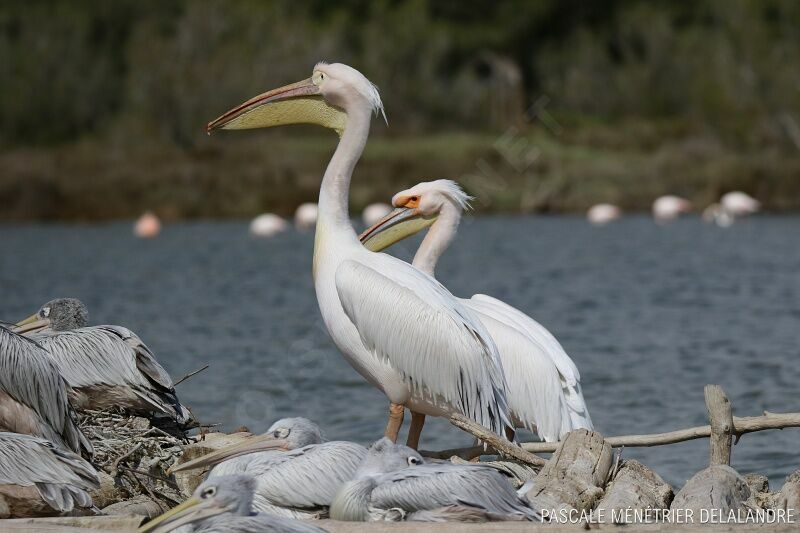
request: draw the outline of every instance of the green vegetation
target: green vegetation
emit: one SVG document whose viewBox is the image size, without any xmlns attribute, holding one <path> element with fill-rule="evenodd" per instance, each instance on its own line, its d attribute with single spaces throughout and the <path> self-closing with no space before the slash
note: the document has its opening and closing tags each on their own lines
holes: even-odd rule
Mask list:
<svg viewBox="0 0 800 533">
<path fill-rule="evenodd" d="M 789 0 L 710 0 L 680 3 L 655 0 L 424 1 L 264 2 L 253 0 L 8 1 L 0 9 L 0 219 L 100 219 L 132 216 L 149 207 L 166 217 L 245 216 L 266 210 L 289 214 L 298 203 L 313 199 L 335 139 L 311 128 L 205 136 L 202 125 L 219 113 L 260 91 L 305 77 L 319 58 L 354 64 L 380 86 L 391 127 L 376 124 L 372 140 L 357 173 L 352 197 L 355 209 L 426 178 L 457 178 L 478 198 L 477 209 L 504 211 L 579 211 L 598 201 L 614 201 L 629 209 L 645 209 L 657 194 L 680 193 L 703 205 L 731 188 L 749 191 L 775 210 L 800 209 L 800 3 Z"/>
</svg>

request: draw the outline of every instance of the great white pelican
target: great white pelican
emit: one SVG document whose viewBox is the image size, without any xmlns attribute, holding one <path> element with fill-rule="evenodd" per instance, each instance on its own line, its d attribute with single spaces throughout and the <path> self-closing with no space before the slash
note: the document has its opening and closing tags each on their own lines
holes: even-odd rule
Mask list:
<svg viewBox="0 0 800 533">
<path fill-rule="evenodd" d="M 461 303 L 472 311 L 483 323 L 497 345 L 508 384 L 508 400 L 515 426 L 528 428 L 547 441 L 557 441 L 567 433 L 578 428 L 592 428 L 592 423 L 582 394 L 578 369 L 556 338 L 543 326 L 517 309 L 490 296 L 477 294 L 468 299 L 462 299 Z M 438 180 L 422 183 L 396 194 L 392 200 L 395 210 L 373 226 L 362 233 L 361 240 L 369 250 L 380 251 L 429 226 L 427 233 L 413 259 L 413 266 L 434 277 L 437 263 L 455 236 L 463 213 L 472 199 L 452 180 Z M 409 435 L 409 444 L 416 446 L 425 416 L 412 411 L 412 430 Z"/>
<path fill-rule="evenodd" d="M 346 65 L 319 63 L 308 79 L 261 94 L 230 110 L 208 125 L 208 130 L 260 128 L 299 123 L 314 124 L 338 131 L 340 140 L 322 179 L 319 197 L 313 264 L 313 274 L 318 302 L 324 322 L 333 340 L 351 366 L 370 383 L 384 392 L 390 401 L 389 420 L 385 434 L 395 441 L 401 426 L 405 407 L 427 415 L 439 416 L 458 413 L 500 435 L 510 426 L 503 373 L 496 346 L 481 322 L 437 281 L 407 263 L 387 255 L 370 252 L 362 246 L 349 218 L 348 199 L 351 176 L 367 142 L 372 113 L 383 113 L 383 107 L 376 87 L 358 71 Z"/>
</svg>

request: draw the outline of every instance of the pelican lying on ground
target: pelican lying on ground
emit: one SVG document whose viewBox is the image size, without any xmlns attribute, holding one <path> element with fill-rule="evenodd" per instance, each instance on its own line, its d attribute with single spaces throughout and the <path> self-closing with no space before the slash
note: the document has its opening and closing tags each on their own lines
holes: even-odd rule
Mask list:
<svg viewBox="0 0 800 533">
<path fill-rule="evenodd" d="M 208 480 L 227 475 L 246 474 L 256 479 L 253 502 L 255 511 L 297 518 L 321 518 L 327 515 L 327 510 L 339 489 L 352 478 L 367 453 L 367 449 L 358 444 L 344 441 L 324 442 L 320 429 L 316 424 L 305 418 L 286 418 L 275 422 L 264 435 L 253 437 L 244 442 L 215 452 L 172 468 L 174 472 L 215 465 L 208 476 Z"/>
<path fill-rule="evenodd" d="M 138 529 L 136 533 L 164 533 L 175 530 L 182 526 L 188 526 L 192 532 L 208 532 L 261 533 L 265 532 L 284 533 L 320 533 L 326 531 L 309 523 L 267 514 L 253 514 L 252 509 L 253 491 L 256 483 L 251 477 L 239 475 L 218 477 L 205 481 L 195 491 L 192 497 L 176 507 L 148 522 Z"/>
<path fill-rule="evenodd" d="M 170 376 L 136 334 L 123 327 L 110 325 L 88 326 L 88 311 L 81 301 L 70 298 L 59 298 L 44 304 L 37 313 L 17 324 L 15 330 L 29 336 L 45 349 L 71 387 L 71 398 L 74 406 L 80 409 L 102 410 L 112 408 L 120 408 L 132 413 L 148 416 L 159 414 L 171 418 L 180 426 L 185 426 L 192 421 L 190 411 L 179 403 Z"/>
<path fill-rule="evenodd" d="M 208 130 L 256 128 L 298 123 L 316 124 L 338 131 L 340 141 L 324 175 L 320 191 L 313 268 L 318 303 L 328 331 L 347 361 L 370 383 L 384 392 L 390 401 L 390 416 L 385 434 L 395 441 L 401 425 L 405 406 L 419 413 L 436 416 L 458 413 L 501 435 L 510 426 L 503 374 L 496 347 L 480 321 L 439 283 L 410 265 L 391 256 L 369 252 L 360 243 L 348 216 L 348 196 L 352 172 L 363 151 L 369 133 L 371 114 L 383 111 L 378 91 L 359 71 L 342 64 L 318 64 L 309 79 L 258 95 L 209 123 Z"/>
<path fill-rule="evenodd" d="M 462 304 L 477 315 L 492 336 L 498 348 L 508 384 L 508 400 L 515 425 L 536 431 L 545 441 L 557 441 L 567 433 L 578 428 L 592 429 L 592 423 L 581 391 L 579 371 L 574 363 L 551 333 L 540 324 L 514 307 L 489 296 L 477 294 L 468 299 L 461 299 Z M 438 180 L 419 184 L 395 195 L 391 201 L 397 209 L 363 233 L 360 237 L 366 248 L 378 252 L 426 228 L 430 227 L 413 260 L 413 265 L 434 278 L 437 262 L 455 237 L 463 212 L 471 199 L 455 182 L 448 180 Z M 412 424 L 408 445 L 416 449 L 425 416 L 413 412 Z"/>
<path fill-rule="evenodd" d="M 410 447 L 394 444 L 386 438 L 374 443 L 352 482 L 348 482 L 337 495 L 331 507 L 331 519 L 347 521 L 386 521 L 417 520 L 421 521 L 537 520 L 541 517 L 530 503 L 516 492 L 509 481 L 498 471 L 491 467 L 479 464 L 461 465 L 446 463 L 426 464 L 422 457 Z"/>
<path fill-rule="evenodd" d="M 51 515 L 72 511 L 75 507 L 92 508 L 92 500 L 88 492 L 99 487 L 98 474 L 91 465 L 79 456 L 64 449 L 55 447 L 52 443 L 46 440 L 22 434 L 0 432 L 0 519 Z"/>
<path fill-rule="evenodd" d="M 0 430 L 36 436 L 48 440 L 56 446 L 71 450 L 79 454 L 83 452 L 91 455 L 93 450 L 91 444 L 78 427 L 75 413 L 69 402 L 67 383 L 57 367 L 42 347 L 33 341 L 0 326 Z"/>
</svg>

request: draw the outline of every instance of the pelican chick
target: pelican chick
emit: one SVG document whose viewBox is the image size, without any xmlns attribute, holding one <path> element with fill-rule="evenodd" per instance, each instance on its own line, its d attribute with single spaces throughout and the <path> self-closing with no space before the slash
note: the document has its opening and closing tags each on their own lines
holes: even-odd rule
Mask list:
<svg viewBox="0 0 800 533">
<path fill-rule="evenodd" d="M 165 533 L 186 526 L 182 531 L 203 532 L 260 533 L 320 533 L 326 531 L 316 526 L 288 518 L 265 514 L 253 514 L 252 510 L 253 492 L 255 485 L 253 478 L 246 476 L 223 476 L 205 481 L 195 491 L 192 497 L 176 507 L 145 524 L 136 533 Z"/>
<path fill-rule="evenodd" d="M 427 464 L 415 450 L 384 438 L 373 444 L 353 480 L 347 483 L 336 496 L 331 507 L 331 519 L 347 521 L 398 521 L 405 520 L 426 521 L 459 520 L 461 515 L 468 521 L 474 521 L 476 516 L 494 520 L 539 520 L 540 516 L 530 503 L 518 494 L 508 480 L 494 468 L 479 464 L 461 465 L 450 463 Z"/>
<path fill-rule="evenodd" d="M 546 441 L 556 441 L 572 430 L 580 428 L 592 429 L 592 422 L 582 393 L 578 369 L 556 338 L 543 326 L 521 311 L 490 296 L 477 294 L 468 299 L 460 299 L 461 303 L 475 313 L 487 329 L 497 345 L 508 385 L 508 402 L 515 425 L 535 431 Z M 430 276 L 435 278 L 435 268 L 441 256 L 447 249 L 455 236 L 463 214 L 471 199 L 456 182 L 442 179 L 418 184 L 395 195 L 392 200 L 395 210 L 363 233 L 360 238 L 368 249 L 378 252 L 424 229 L 429 228 L 413 259 L 413 265 Z M 424 415 L 412 411 L 412 422 L 407 444 L 416 449 L 424 421 Z"/>
<path fill-rule="evenodd" d="M 229 475 L 245 474 L 255 479 L 253 506 L 256 511 L 294 518 L 321 518 L 327 515 L 327 510 L 339 489 L 352 478 L 367 453 L 366 447 L 347 441 L 324 442 L 320 427 L 306 418 L 285 418 L 274 423 L 265 434 L 250 438 L 243 442 L 214 452 L 172 468 L 170 473 L 215 465 L 208 475 L 207 480 Z"/>
<path fill-rule="evenodd" d="M 72 298 L 59 298 L 44 304 L 37 313 L 16 324 L 15 331 L 29 336 L 45 349 L 51 359 L 59 368 L 71 388 L 71 400 L 78 409 L 102 410 L 113 408 L 120 408 L 132 413 L 151 417 L 156 414 L 170 418 L 181 428 L 193 422 L 191 413 L 178 401 L 171 377 L 157 361 L 152 353 L 136 334 L 124 327 L 111 325 L 88 326 L 88 311 L 82 301 Z"/>
<path fill-rule="evenodd" d="M 90 464 L 79 456 L 64 449 L 56 447 L 49 441 L 27 435 L 12 433 L 0 432 L 0 519 L 53 515 L 71 511 L 76 507 L 91 508 L 93 504 L 88 491 L 99 488 L 98 474 Z"/>
<path fill-rule="evenodd" d="M 57 366 L 50 358 L 48 353 L 37 343 L 0 326 L 0 431 L 30 435 L 51 441 L 55 446 L 65 448 L 79 454 L 84 452 L 91 456 L 93 450 L 92 445 L 79 429 L 76 420 L 76 415 L 69 401 L 68 385 Z"/>
</svg>

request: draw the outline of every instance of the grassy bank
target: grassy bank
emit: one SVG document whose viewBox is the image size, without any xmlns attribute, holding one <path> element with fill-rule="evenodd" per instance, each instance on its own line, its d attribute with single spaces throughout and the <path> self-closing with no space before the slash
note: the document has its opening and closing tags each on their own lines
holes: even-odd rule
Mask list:
<svg viewBox="0 0 800 533">
<path fill-rule="evenodd" d="M 627 210 L 647 210 L 655 196 L 668 193 L 683 195 L 702 207 L 730 189 L 746 190 L 764 202 L 768 210 L 800 210 L 800 152 L 783 149 L 736 150 L 715 138 L 666 125 L 631 124 L 570 126 L 567 121 L 558 131 L 532 127 L 500 133 L 449 133 L 388 137 L 382 127 L 372 139 L 356 171 L 351 197 L 354 212 L 371 201 L 387 201 L 394 192 L 423 180 L 444 177 L 458 180 L 476 197 L 475 210 L 498 212 L 578 212 L 601 200 L 617 203 Z M 86 140 L 56 147 L 13 149 L 0 154 L 0 219 L 48 219 L 97 220 L 132 217 L 149 208 L 169 219 L 205 217 L 247 217 L 266 210 L 289 215 L 300 202 L 315 200 L 322 173 L 335 145 L 336 137 L 313 130 L 294 129 L 291 135 L 278 131 L 225 133 L 205 140 L 189 151 L 149 140 L 147 135 Z"/>
</svg>

